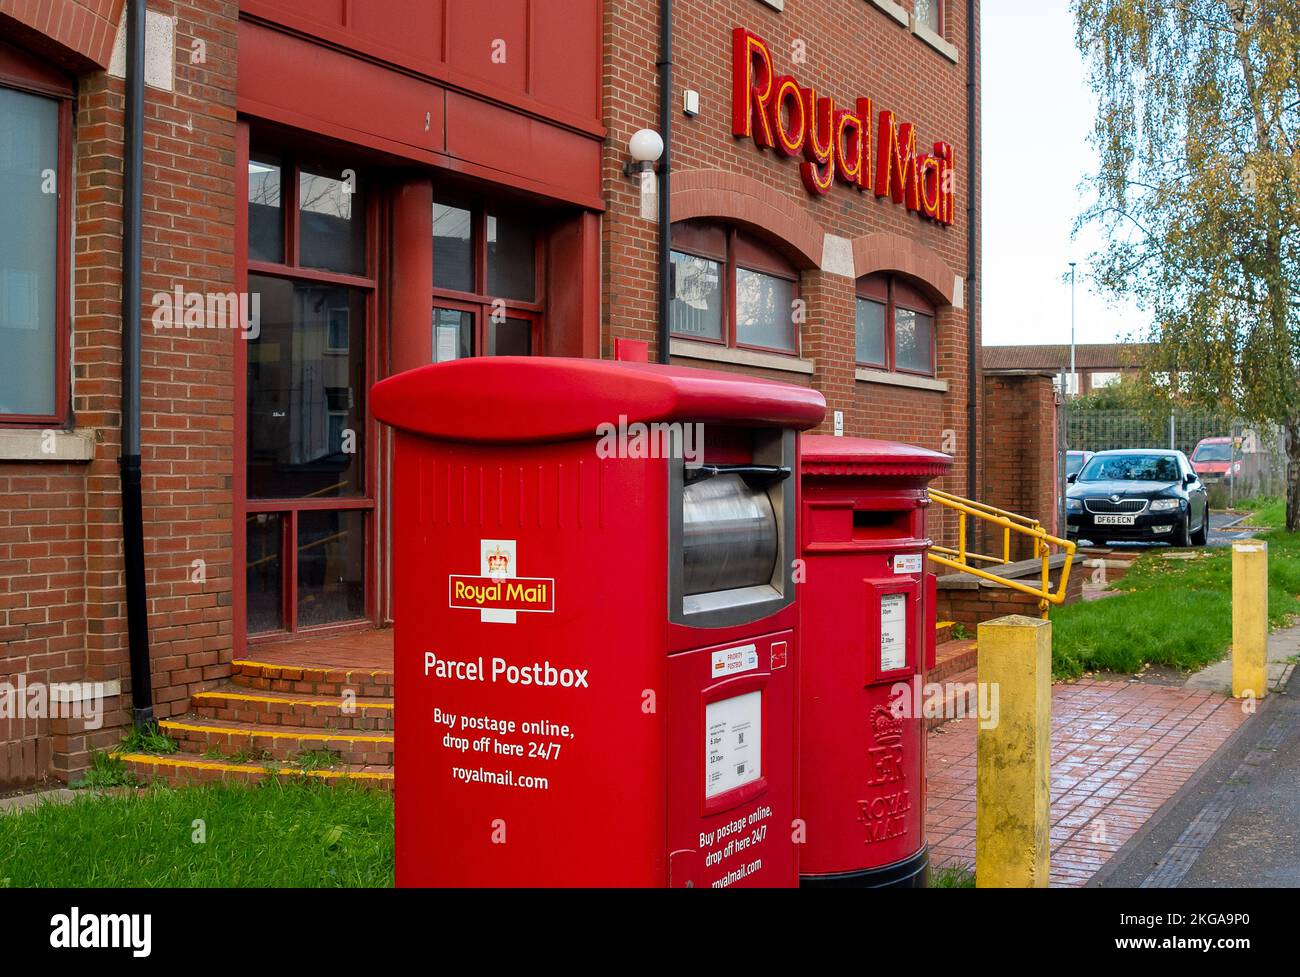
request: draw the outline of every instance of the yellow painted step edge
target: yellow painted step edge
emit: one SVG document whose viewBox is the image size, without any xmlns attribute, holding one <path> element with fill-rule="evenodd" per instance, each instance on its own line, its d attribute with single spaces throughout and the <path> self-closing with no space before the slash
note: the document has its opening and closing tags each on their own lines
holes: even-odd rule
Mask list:
<svg viewBox="0 0 1300 977">
<path fill-rule="evenodd" d="M 269 768 L 207 761 L 183 760 L 149 754 L 127 753 L 115 755 L 123 761 L 145 763 L 170 767 L 178 769 L 195 769 L 218 770 L 224 772 L 248 772 L 275 773 L 282 776 L 310 776 L 328 779 L 332 778 L 386 780 L 391 780 L 394 775 L 390 772 L 379 773 L 373 772 L 285 769 L 270 770 Z"/>
<path fill-rule="evenodd" d="M 952 621 L 938 621 L 936 624 L 936 630 L 941 630 L 952 627 L 956 622 Z"/>
<path fill-rule="evenodd" d="M 320 699 L 308 700 L 271 696 L 213 691 L 207 691 L 192 694 L 192 698 L 225 699 L 245 701 L 284 703 L 311 706 L 339 706 L 339 699 Z M 382 709 L 393 710 L 394 703 L 362 703 L 358 702 L 354 705 L 359 709 Z"/>
<path fill-rule="evenodd" d="M 168 720 L 163 720 L 158 723 L 160 729 L 203 733 L 236 734 L 252 737 L 268 737 L 274 741 L 279 739 L 325 741 L 339 741 L 357 743 L 393 743 L 393 735 L 382 735 L 369 736 L 350 734 L 312 733 L 284 733 L 234 727 L 221 727 L 184 723 Z"/>
<path fill-rule="evenodd" d="M 331 666 L 301 665 L 278 663 L 269 663 L 252 660 L 237 659 L 232 661 L 232 666 L 248 666 L 280 670 L 292 670 L 325 673 L 336 671 L 349 676 L 354 675 L 369 675 L 373 677 L 377 675 L 392 676 L 392 671 L 382 669 L 372 670 L 340 668 Z"/>
</svg>

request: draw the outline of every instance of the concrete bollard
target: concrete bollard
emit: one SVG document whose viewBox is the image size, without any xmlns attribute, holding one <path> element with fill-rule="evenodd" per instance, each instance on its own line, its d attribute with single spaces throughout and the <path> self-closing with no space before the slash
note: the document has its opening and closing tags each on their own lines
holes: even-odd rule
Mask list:
<svg viewBox="0 0 1300 977">
<path fill-rule="evenodd" d="M 1268 625 L 1268 547 L 1265 541 L 1234 542 L 1232 561 L 1232 584 L 1233 588 L 1232 611 L 1233 620 L 1232 681 L 1234 697 L 1264 698 L 1268 692 L 1267 665 Z"/>
<path fill-rule="evenodd" d="M 1051 669 L 1051 622 L 1014 614 L 978 625 L 978 682 L 996 683 L 999 690 L 999 713 L 991 729 L 980 728 L 977 735 L 976 887 L 1047 887 L 1049 881 L 1050 833 Z"/>
</svg>

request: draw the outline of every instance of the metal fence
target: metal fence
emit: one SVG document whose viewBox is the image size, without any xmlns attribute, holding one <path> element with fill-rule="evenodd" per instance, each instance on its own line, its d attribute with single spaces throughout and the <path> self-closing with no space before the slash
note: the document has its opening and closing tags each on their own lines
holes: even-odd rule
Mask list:
<svg viewBox="0 0 1300 977">
<path fill-rule="evenodd" d="M 1197 445 L 1203 438 L 1232 437 L 1230 477 L 1211 482 L 1212 504 L 1229 507 L 1235 500 L 1263 495 L 1280 496 L 1284 493 L 1287 462 L 1281 428 L 1251 425 L 1226 415 L 1185 411 L 1157 417 L 1138 411 L 1112 410 L 1071 410 L 1067 401 L 1062 410 L 1062 426 L 1067 450 L 1097 451 L 1128 448 L 1174 448 L 1192 456 Z"/>
</svg>

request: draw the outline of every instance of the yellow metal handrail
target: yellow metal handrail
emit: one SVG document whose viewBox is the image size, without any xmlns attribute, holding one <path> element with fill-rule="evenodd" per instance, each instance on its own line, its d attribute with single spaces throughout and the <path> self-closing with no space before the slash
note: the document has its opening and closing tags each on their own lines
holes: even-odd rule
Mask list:
<svg viewBox="0 0 1300 977">
<path fill-rule="evenodd" d="M 1076 551 L 1076 543 L 1047 534 L 1038 520 L 937 490 L 931 489 L 929 495 L 935 503 L 958 513 L 958 547 L 932 546 L 928 558 L 941 565 L 1001 584 L 1017 591 L 1038 597 L 1040 614 L 1046 619 L 1051 604 L 1064 604 L 1072 562 Z M 1042 561 L 1041 586 L 1036 588 L 1016 580 L 970 565 L 971 561 L 1000 565 L 1011 564 L 1011 538 L 1013 533 L 1027 536 L 1034 541 L 1034 558 Z M 1001 558 L 967 550 L 967 517 L 972 517 L 986 524 L 1001 528 L 1003 532 L 1003 552 Z M 1066 556 L 1056 591 L 1052 590 L 1050 578 L 1050 562 L 1054 546 Z"/>
</svg>

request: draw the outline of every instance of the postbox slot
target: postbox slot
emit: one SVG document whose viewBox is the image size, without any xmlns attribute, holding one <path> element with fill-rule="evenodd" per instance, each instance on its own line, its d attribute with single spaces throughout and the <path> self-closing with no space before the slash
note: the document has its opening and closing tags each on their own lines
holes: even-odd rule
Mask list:
<svg viewBox="0 0 1300 977">
<path fill-rule="evenodd" d="M 741 431 L 706 428 L 703 459 L 697 463 L 672 458 L 669 468 L 669 620 L 698 627 L 723 627 L 749 623 L 779 611 L 792 601 L 791 569 L 784 555 L 794 534 L 794 480 L 795 442 L 793 432 L 763 428 Z M 712 442 L 709 435 L 716 430 L 718 437 Z"/>
<path fill-rule="evenodd" d="M 741 473 L 719 473 L 710 478 L 688 484 L 683 493 L 683 524 L 684 594 L 693 595 L 768 584 L 772 577 L 778 548 L 776 515 L 770 498 L 765 489 L 753 487 Z"/>
<path fill-rule="evenodd" d="M 901 539 L 912 535 L 912 511 L 854 509 L 852 516 L 852 539 L 859 540 Z"/>
</svg>

